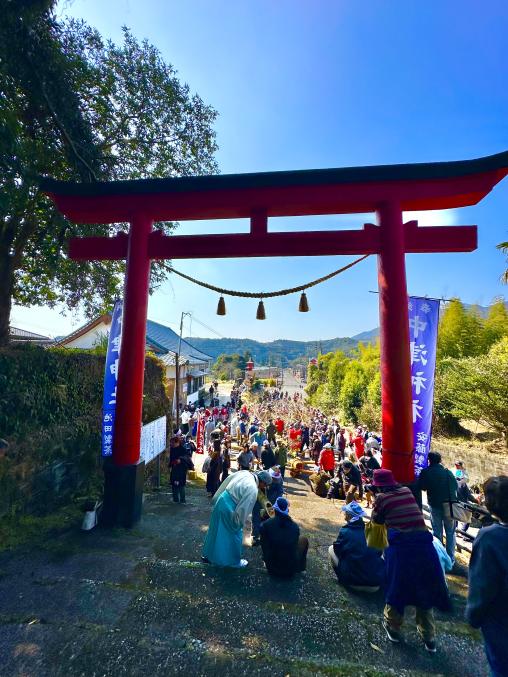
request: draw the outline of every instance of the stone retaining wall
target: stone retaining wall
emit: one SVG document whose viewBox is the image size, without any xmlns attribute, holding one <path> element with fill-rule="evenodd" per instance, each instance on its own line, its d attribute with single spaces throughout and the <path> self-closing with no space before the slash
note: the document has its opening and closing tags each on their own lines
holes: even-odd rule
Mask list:
<svg viewBox="0 0 508 677">
<path fill-rule="evenodd" d="M 491 453 L 482 448 L 477 446 L 465 447 L 446 443 L 439 440 L 432 442 L 432 449 L 439 452 L 442 456 L 444 465 L 453 470 L 455 460 L 462 460 L 466 467 L 469 477 L 469 484 L 479 484 L 485 481 L 489 477 L 495 475 L 508 475 L 508 455 L 499 453 Z"/>
</svg>

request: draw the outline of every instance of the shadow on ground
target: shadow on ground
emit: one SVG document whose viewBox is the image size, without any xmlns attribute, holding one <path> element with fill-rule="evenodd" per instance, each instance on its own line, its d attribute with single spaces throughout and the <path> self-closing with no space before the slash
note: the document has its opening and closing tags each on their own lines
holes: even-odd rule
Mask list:
<svg viewBox="0 0 508 677">
<path fill-rule="evenodd" d="M 200 482 L 188 488 L 189 506 L 173 504 L 168 492 L 147 496 L 142 522 L 134 529 L 82 533 L 77 528 L 34 552 L 29 549 L 4 554 L 0 559 L 0 675 L 7 677 L 95 677 L 193 675 L 330 676 L 437 675 L 481 677 L 488 674 L 479 635 L 462 621 L 466 580 L 457 577 L 448 579 L 455 606 L 452 615 L 438 615 L 439 649 L 437 656 L 428 656 L 416 635 L 413 618 L 409 612 L 402 646 L 389 645 L 381 628 L 382 595 L 368 596 L 354 595 L 338 585 L 328 565 L 326 549 L 335 538 L 341 519 L 340 504 L 316 497 L 302 480 L 289 478 L 287 484 L 292 513 L 310 539 L 307 573 L 291 581 L 274 581 L 265 573 L 258 548 L 245 547 L 249 565 L 245 570 L 223 570 L 200 563 L 200 551 L 211 507 Z"/>
</svg>

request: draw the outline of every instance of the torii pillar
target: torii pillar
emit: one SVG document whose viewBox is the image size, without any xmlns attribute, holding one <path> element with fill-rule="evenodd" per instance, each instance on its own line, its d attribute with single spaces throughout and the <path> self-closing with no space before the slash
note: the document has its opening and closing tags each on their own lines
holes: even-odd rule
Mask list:
<svg viewBox="0 0 508 677">
<path fill-rule="evenodd" d="M 383 465 L 392 470 L 399 482 L 411 484 L 414 474 L 409 332 L 405 264 L 405 253 L 468 252 L 477 248 L 477 226 L 419 227 L 416 222 L 403 223 L 403 212 L 464 207 L 478 203 L 508 172 L 508 153 L 467 161 L 318 170 L 140 180 L 87 184 L 66 183 L 44 178 L 40 185 L 68 218 L 80 223 L 130 223 L 130 231 L 113 237 L 72 238 L 68 255 L 75 260 L 127 259 L 122 343 L 119 363 L 113 459 L 106 476 L 105 499 L 110 524 L 132 526 L 141 514 L 143 467 L 139 462 L 149 272 L 151 259 L 300 256 L 377 254 L 380 299 Z M 365 224 L 363 229 L 344 231 L 268 232 L 268 217 L 376 212 L 378 225 Z M 162 231 L 151 231 L 155 221 L 250 218 L 250 234 L 166 236 Z"/>
</svg>

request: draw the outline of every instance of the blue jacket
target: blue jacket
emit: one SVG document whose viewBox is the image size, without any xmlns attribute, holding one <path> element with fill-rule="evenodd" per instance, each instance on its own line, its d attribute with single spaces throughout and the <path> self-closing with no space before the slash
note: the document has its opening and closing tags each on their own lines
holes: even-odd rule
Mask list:
<svg viewBox="0 0 508 677">
<path fill-rule="evenodd" d="M 376 586 L 384 584 L 385 567 L 381 551 L 368 547 L 366 542 L 364 521 L 361 519 L 348 523 L 340 529 L 337 539 L 333 545 L 334 551 L 339 560 L 337 575 L 340 582 L 345 585 Z"/>
<path fill-rule="evenodd" d="M 508 632 L 508 525 L 494 524 L 480 530 L 473 546 L 469 569 L 469 592 L 466 613 L 467 620 L 474 627 L 482 627 L 490 620 L 502 621 Z"/>
</svg>

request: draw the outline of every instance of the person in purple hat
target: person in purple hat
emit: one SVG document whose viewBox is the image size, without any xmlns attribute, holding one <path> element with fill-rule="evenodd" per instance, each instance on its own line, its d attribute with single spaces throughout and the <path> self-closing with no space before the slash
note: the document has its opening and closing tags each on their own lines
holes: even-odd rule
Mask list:
<svg viewBox="0 0 508 677">
<path fill-rule="evenodd" d="M 410 489 L 397 483 L 391 471 L 387 469 L 378 469 L 373 472 L 373 482 L 369 488 L 375 495 L 374 505 L 371 517 L 372 522 L 385 525 L 388 533 L 388 547 L 385 551 L 386 573 L 385 604 L 383 626 L 390 642 L 398 643 L 402 640 L 401 631 L 403 623 L 405 606 L 416 606 L 416 621 L 417 629 L 427 651 L 436 653 L 435 626 L 432 609 L 435 607 L 443 611 L 449 610 L 450 602 L 446 583 L 437 552 L 434 547 L 432 534 L 428 531 L 421 511 Z"/>
</svg>

